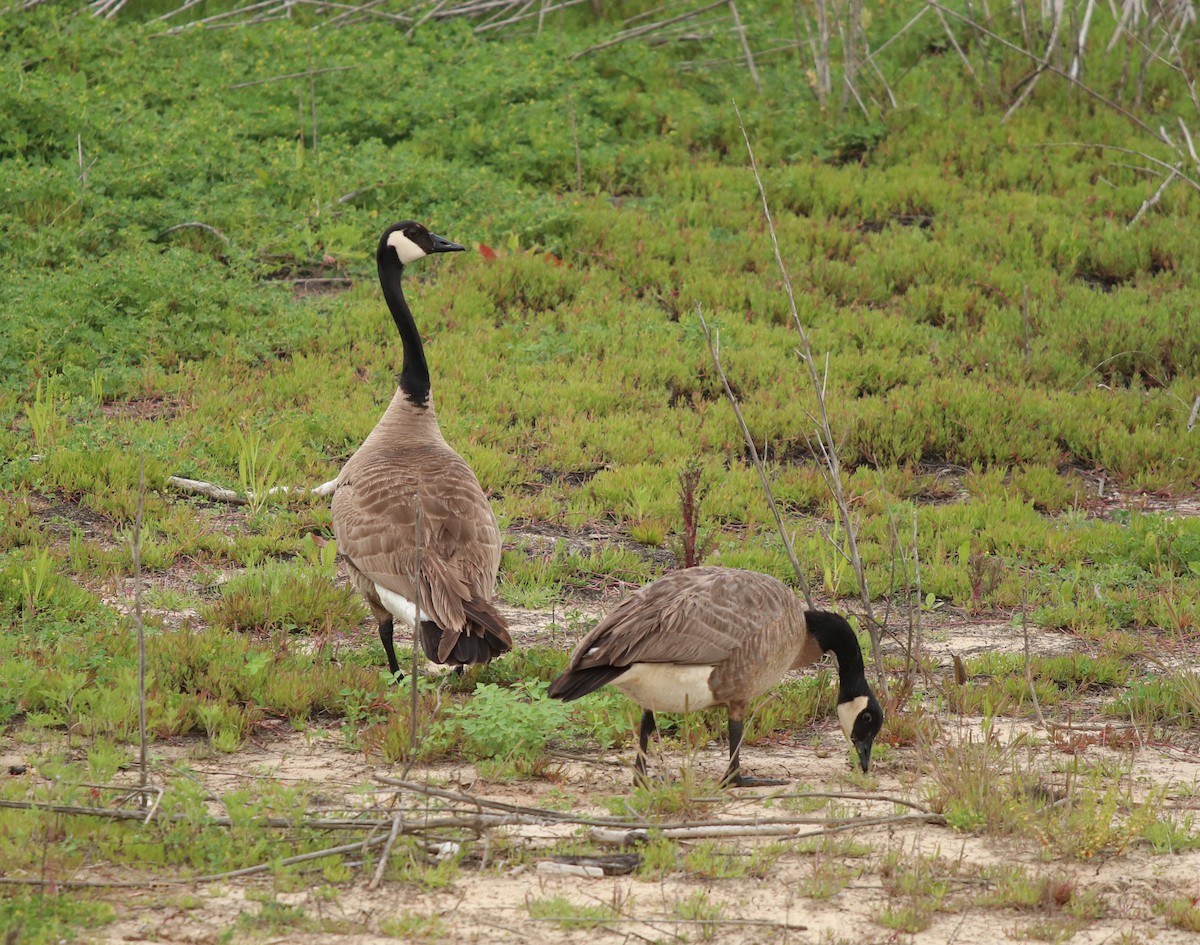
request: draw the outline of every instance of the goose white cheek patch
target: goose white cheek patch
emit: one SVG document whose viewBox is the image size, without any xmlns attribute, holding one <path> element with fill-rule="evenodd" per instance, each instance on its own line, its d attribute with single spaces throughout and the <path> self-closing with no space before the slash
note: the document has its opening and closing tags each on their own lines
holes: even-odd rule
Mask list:
<svg viewBox="0 0 1200 945">
<path fill-rule="evenodd" d="M 396 618 L 410 627 L 414 627 L 416 623 L 415 619 L 416 609 L 414 603 L 401 595 L 375 584 L 375 589 L 384 608 Z M 424 622 L 433 619 L 422 609 L 421 617 Z"/>
<path fill-rule="evenodd" d="M 868 696 L 859 696 L 849 701 L 839 704 L 837 708 L 838 720 L 845 735 L 850 741 L 854 723 L 860 713 L 868 705 Z"/>
<path fill-rule="evenodd" d="M 402 264 L 407 265 L 425 256 L 426 252 L 405 236 L 402 231 L 397 230 L 389 236 L 387 242 L 396 252 Z"/>
</svg>

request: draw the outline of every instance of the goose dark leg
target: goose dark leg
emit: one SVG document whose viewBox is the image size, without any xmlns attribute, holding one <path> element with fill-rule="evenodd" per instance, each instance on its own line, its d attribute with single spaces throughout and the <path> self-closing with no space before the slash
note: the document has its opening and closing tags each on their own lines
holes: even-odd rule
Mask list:
<svg viewBox="0 0 1200 945">
<path fill-rule="evenodd" d="M 385 620 L 379 620 L 379 635 L 385 651 L 391 673 L 395 676 L 399 674 L 403 678 L 395 652 L 393 642 L 394 629 L 392 616 L 388 616 Z"/>
<path fill-rule="evenodd" d="M 728 727 L 730 750 L 730 759 L 728 768 L 722 780 L 722 786 L 750 787 L 765 786 L 776 786 L 789 783 L 783 780 L 745 776 L 740 773 L 740 749 L 743 737 L 744 724 L 742 718 L 736 717 L 731 711 L 728 721 Z"/>
<path fill-rule="evenodd" d="M 635 775 L 634 780 L 635 786 L 647 783 L 647 761 L 649 737 L 657 731 L 654 713 L 649 710 L 644 710 L 640 725 L 639 738 L 639 746 L 635 766 Z"/>
</svg>

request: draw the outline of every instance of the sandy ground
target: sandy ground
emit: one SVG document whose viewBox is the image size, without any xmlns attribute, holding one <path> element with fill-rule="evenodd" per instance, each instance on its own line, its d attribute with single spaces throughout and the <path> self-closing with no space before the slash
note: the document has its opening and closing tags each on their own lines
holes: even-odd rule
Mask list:
<svg viewBox="0 0 1200 945">
<path fill-rule="evenodd" d="M 732 861 L 782 842 L 776 860 L 758 877 L 710 878 L 685 868 L 644 879 L 636 874 L 593 877 L 555 874 L 552 856 L 564 839 L 584 836 L 586 828 L 568 825 L 502 827 L 464 845 L 460 867 L 449 885 L 435 890 L 390 880 L 370 891 L 371 867 L 355 867 L 353 879 L 331 887 L 316 872 L 312 888 L 280 892 L 266 876 L 181 888 L 123 891 L 112 899 L 119 918 L 84 940 L 106 943 L 219 943 L 244 941 L 322 945 L 395 941 L 396 922 L 414 917 L 436 917 L 439 924 L 427 940 L 535 945 L 582 941 L 675 942 L 980 943 L 1028 939 L 1085 943 L 1195 942 L 1200 935 L 1171 928 L 1155 907 L 1172 896 L 1200 901 L 1200 852 L 1156 856 L 1144 842 L 1085 862 L 1056 857 L 1032 841 L 979 836 L 936 824 L 909 822 L 857 827 L 841 833 L 819 852 L 793 838 L 736 837 L 721 841 Z M 944 761 L 937 748 L 894 748 L 878 753 L 868 781 L 854 774 L 837 724 L 830 718 L 743 749 L 743 766 L 755 774 L 788 780 L 785 788 L 722 792 L 704 807 L 703 818 L 746 821 L 779 818 L 787 803 L 771 795 L 817 791 L 868 794 L 869 798 L 825 800 L 806 817 L 884 818 L 902 811 L 890 798 L 925 803 L 934 767 Z M 197 740 L 154 745 L 153 756 L 162 769 L 183 766 L 215 795 L 270 782 L 309 786 L 323 808 L 388 806 L 397 800 L 374 776 L 400 776 L 400 771 L 349 751 L 337 731 L 298 734 L 278 725 L 265 727 L 234 755 L 208 755 Z M 1132 782 L 1139 798 L 1163 791 L 1163 811 L 1200 820 L 1200 736 L 1179 731 L 1168 741 L 1110 739 L 1104 731 L 1052 739 L 1027 723 L 1001 719 L 994 725 L 999 739 L 1026 738 L 1038 765 L 1058 772 L 1071 764 L 1104 765 Z M 597 799 L 630 793 L 631 753 L 601 758 L 562 756 L 548 778 L 508 783 L 488 782 L 470 765 L 413 771 L 409 776 L 488 799 L 594 816 L 611 814 Z M 925 651 L 944 678 L 955 655 L 965 658 L 987 651 L 1022 652 L 1025 639 L 1009 621 L 938 612 L 927 617 Z M 987 871 L 1012 865 L 1052 880 L 1078 902 L 1094 896 L 1101 914 L 1072 924 L 1060 909 L 994 909 L 981 902 L 995 887 Z M 893 874 L 931 857 L 945 881 L 944 910 L 932 915 L 928 928 L 911 934 L 886 925 L 886 913 L 911 903 Z M 560 895 L 576 906 L 606 906 L 614 917 L 586 930 L 530 916 L 530 904 Z M 705 778 L 718 778 L 726 763 L 726 746 L 715 743 L 688 760 L 673 753 L 652 760 L 655 771 L 677 771 L 686 763 Z M 562 643 L 562 633 L 547 631 L 552 614 L 508 610 L 517 645 Z M 304 911 L 305 923 L 249 929 L 238 917 L 258 912 L 271 899 Z M 939 714 L 941 747 L 980 738 L 982 719 Z M 1034 631 L 1032 647 L 1040 655 L 1086 649 L 1086 642 L 1065 634 Z M 177 572 L 153 580 L 195 597 L 198 589 L 190 574 Z M 699 900 L 720 913 L 714 923 L 697 922 L 683 907 Z M 0 740 L 0 766 L 24 761 L 14 739 Z M 160 613 L 168 626 L 198 626 L 196 611 Z M 558 609 L 596 615 L 613 601 L 596 599 Z M 129 604 L 131 587 L 98 589 L 116 607 Z M 76 879 L 115 879 L 100 865 L 80 871 Z M 820 881 L 835 876 L 840 888 L 819 890 Z M 694 851 L 706 841 L 685 840 L 681 848 Z M 1075 737 L 1074 754 L 1062 750 Z"/>
<path fill-rule="evenodd" d="M 1083 943 L 1197 941 L 1197 935 L 1169 927 L 1154 906 L 1169 896 L 1200 897 L 1200 852 L 1157 856 L 1145 844 L 1087 861 L 1056 859 L 1033 843 L 977 836 L 930 823 L 892 824 L 848 830 L 819 855 L 787 838 L 740 837 L 721 841 L 736 859 L 773 843 L 791 844 L 760 877 L 708 878 L 682 868 L 656 877 L 555 875 L 551 857 L 556 843 L 585 834 L 586 828 L 562 825 L 498 827 L 489 840 L 468 841 L 457 876 L 446 888 L 429 890 L 391 880 L 369 891 L 370 867 L 356 868 L 353 881 L 337 884 L 332 898 L 318 873 L 310 890 L 276 892 L 270 878 L 253 878 L 180 889 L 136 891 L 116 899 L 119 918 L 88 940 L 99 942 L 211 943 L 249 941 L 322 945 L 395 941 L 382 931 L 408 916 L 437 916 L 438 940 L 535 945 L 580 941 L 852 942 L 989 943 L 1030 938 Z M 902 810 L 883 797 L 924 801 L 930 765 L 939 763 L 936 750 L 896 747 L 881 754 L 867 783 L 853 775 L 837 723 L 829 720 L 744 750 L 743 765 L 755 774 L 786 779 L 788 787 L 724 792 L 704 808 L 704 818 L 759 820 L 787 814 L 769 795 L 816 791 L 867 793 L 881 799 L 834 799 L 807 816 L 886 817 Z M 183 765 L 216 795 L 266 782 L 309 785 L 326 807 L 386 807 L 397 800 L 374 776 L 402 774 L 350 752 L 337 732 L 299 734 L 279 728 L 265 730 L 234 755 L 206 755 L 194 740 L 154 746 L 160 765 Z M 594 800 L 630 792 L 629 752 L 605 758 L 561 757 L 551 779 L 501 783 L 484 781 L 471 765 L 411 771 L 410 777 L 496 801 L 561 810 L 567 797 L 575 814 L 609 816 Z M 1115 771 L 1128 772 L 1140 796 L 1165 787 L 1165 807 L 1185 816 L 1200 806 L 1200 757 L 1195 743 L 1127 748 L 1088 744 L 1080 759 L 1089 766 L 1108 761 Z M 983 874 L 1002 865 L 1017 865 L 1103 902 L 1103 917 L 1066 925 L 1061 912 L 985 908 L 979 900 L 995 887 Z M 881 923 L 885 910 L 903 908 L 909 897 L 895 887 L 894 863 L 913 864 L 922 856 L 936 858 L 948 882 L 945 911 L 933 914 L 929 927 L 912 935 Z M 1024 642 L 1008 623 L 946 619 L 929 628 L 928 651 L 947 666 L 951 652 L 966 656 L 983 649 L 1020 649 Z M 531 918 L 529 904 L 559 895 L 578 906 L 606 905 L 615 917 L 591 929 L 563 928 L 559 922 Z M 247 930 L 237 917 L 260 910 L 264 897 L 302 910 L 312 933 L 289 926 Z M 656 770 L 676 771 L 685 763 L 707 778 L 719 777 L 726 760 L 726 746 L 714 743 L 689 760 L 672 753 L 653 760 Z M 1027 723 L 1002 720 L 996 727 L 1001 740 L 1025 736 L 1048 765 L 1070 761 Z M 944 744 L 980 737 L 981 718 L 942 716 Z M 518 642 L 532 642 L 542 634 L 550 615 L 511 611 Z M 682 920 L 680 905 L 699 895 L 720 913 L 715 925 Z M 1034 639 L 1039 652 L 1060 652 L 1080 643 L 1062 635 L 1040 633 Z M 833 871 L 842 874 L 844 887 L 826 896 L 813 888 Z M 83 870 L 78 878 L 101 878 L 103 870 Z M 11 742 L 0 761 L 13 762 Z M 683 841 L 685 851 L 705 841 Z"/>
<path fill-rule="evenodd" d="M 1168 928 L 1154 910 L 1155 902 L 1173 895 L 1200 897 L 1200 853 L 1156 855 L 1142 845 L 1120 855 L 1080 862 L 1052 859 L 1028 844 L 980 837 L 929 824 L 856 829 L 848 835 L 870 850 L 863 855 L 784 853 L 761 878 L 707 879 L 682 870 L 656 878 L 563 876 L 545 872 L 553 845 L 581 828 L 554 825 L 501 828 L 511 842 L 526 852 L 522 863 L 478 868 L 479 841 L 448 888 L 430 891 L 391 881 L 369 892 L 369 869 L 339 887 L 333 902 L 316 890 L 278 893 L 276 899 L 339 931 L 235 934 L 231 940 L 321 943 L 366 943 L 389 940 L 379 928 L 408 914 L 438 916 L 447 942 L 557 943 L 587 939 L 620 941 L 845 942 L 989 943 L 1037 936 L 1048 915 L 982 908 L 976 901 L 991 888 L 980 874 L 987 867 L 1015 864 L 1101 898 L 1107 914 L 1068 936 L 1073 942 L 1154 941 L 1160 943 L 1196 941 L 1196 935 Z M 365 793 L 376 773 L 399 776 L 398 770 L 373 766 L 328 743 L 289 735 L 227 757 L 191 762 L 189 768 L 217 793 L 261 779 L 320 785 L 323 797 L 351 805 L 386 803 L 391 791 L 380 785 Z M 95 942 L 222 942 L 242 911 L 255 912 L 272 881 L 259 878 L 196 888 L 188 908 L 179 907 L 174 894 L 138 893 L 121 905 L 122 919 L 102 931 Z M 494 800 L 535 807 L 569 793 L 580 800 L 577 814 L 608 814 L 586 802 L 589 796 L 618 795 L 629 789 L 629 769 L 625 764 L 564 762 L 556 782 L 486 783 L 469 766 L 413 772 L 413 776 Z M 856 791 L 836 729 L 827 726 L 816 745 L 748 748 L 744 764 L 754 772 L 797 782 L 776 792 L 803 790 Z M 929 928 L 914 935 L 895 933 L 875 920 L 884 910 L 904 905 L 906 896 L 888 888 L 887 857 L 897 853 L 910 864 L 920 855 L 939 858 L 951 879 L 946 912 L 935 914 Z M 1167 802 L 1185 808 L 1197 804 L 1197 761 L 1177 750 L 1144 748 L 1133 754 L 1093 748 L 1088 760 L 1112 759 L 1145 785 L 1177 785 L 1180 792 Z M 562 929 L 558 923 L 531 919 L 528 903 L 560 895 L 575 904 L 612 906 L 619 919 L 590 930 Z M 924 763 L 915 751 L 899 750 L 881 763 L 871 792 L 881 796 L 920 797 L 917 766 Z M 710 816 L 737 819 L 779 817 L 779 808 L 764 808 L 762 790 L 735 792 L 712 807 Z M 722 910 L 716 926 L 681 922 L 677 905 L 699 893 Z M 898 808 L 887 801 L 841 800 L 835 802 L 838 815 L 867 817 L 894 814 Z M 846 872 L 847 885 L 830 898 L 813 898 L 810 884 L 833 864 Z M 694 759 L 699 770 L 718 774 L 725 762 L 723 746 L 711 746 Z M 742 837 L 727 842 L 744 854 L 773 841 Z M 979 719 L 960 719 L 954 738 L 979 727 Z M 157 754 L 186 756 L 188 745 Z M 680 758 L 663 758 L 659 764 L 680 764 Z"/>
</svg>

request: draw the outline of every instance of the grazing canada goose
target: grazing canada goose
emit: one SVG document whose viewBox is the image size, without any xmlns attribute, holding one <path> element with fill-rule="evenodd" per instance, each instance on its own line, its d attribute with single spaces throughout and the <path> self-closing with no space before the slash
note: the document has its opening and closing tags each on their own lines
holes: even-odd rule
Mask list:
<svg viewBox="0 0 1200 945">
<path fill-rule="evenodd" d="M 684 712 L 718 706 L 727 708 L 730 762 L 722 783 L 745 787 L 786 783 L 741 775 L 739 759 L 744 719 L 750 701 L 770 689 L 788 670 L 804 667 L 832 651 L 837 657 L 840 682 L 837 713 L 844 734 L 856 748 L 863 772 L 868 770 L 872 744 L 883 723 L 883 712 L 865 676 L 861 650 L 851 626 L 838 614 L 804 610 L 798 598 L 779 580 L 759 573 L 715 567 L 698 567 L 673 572 L 632 594 L 588 634 L 575 649 L 566 672 L 551 684 L 548 695 L 569 702 L 610 683 L 643 707 L 635 781 L 644 779 L 649 736 L 656 730 L 654 711 Z"/>
<path fill-rule="evenodd" d="M 400 285 L 404 266 L 432 253 L 463 251 L 464 247 L 434 234 L 421 224 L 407 220 L 385 230 L 377 247 L 377 268 L 383 292 L 403 344 L 403 363 L 396 392 L 383 416 L 339 474 L 332 504 L 334 536 L 352 581 L 373 611 L 392 674 L 400 672 L 393 645 L 394 619 L 416 628 L 426 655 L 437 663 L 461 665 L 487 662 L 512 648 L 506 621 L 491 604 L 501 555 L 501 541 L 496 519 L 473 471 L 442 437 L 431 400 L 429 374 L 421 339 Z M 415 500 L 420 500 L 421 612 L 417 620 L 413 577 L 417 548 Z"/>
</svg>

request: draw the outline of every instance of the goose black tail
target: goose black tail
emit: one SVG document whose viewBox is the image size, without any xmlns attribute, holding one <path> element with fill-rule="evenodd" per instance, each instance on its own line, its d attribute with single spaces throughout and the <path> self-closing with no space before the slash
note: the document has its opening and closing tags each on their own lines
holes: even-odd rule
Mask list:
<svg viewBox="0 0 1200 945">
<path fill-rule="evenodd" d="M 629 667 L 615 666 L 600 666 L 591 668 L 571 670 L 554 680 L 547 691 L 550 697 L 569 702 L 591 693 L 626 672 Z"/>
<path fill-rule="evenodd" d="M 421 627 L 421 640 L 424 651 L 432 661 L 443 664 L 466 665 L 486 663 L 512 649 L 513 643 L 504 618 L 489 602 L 479 599 L 474 599 L 463 604 L 467 622 L 463 631 L 446 631 L 431 621 L 423 621 Z"/>
</svg>

